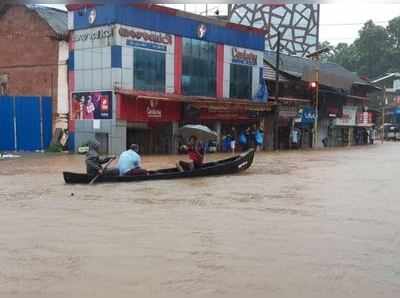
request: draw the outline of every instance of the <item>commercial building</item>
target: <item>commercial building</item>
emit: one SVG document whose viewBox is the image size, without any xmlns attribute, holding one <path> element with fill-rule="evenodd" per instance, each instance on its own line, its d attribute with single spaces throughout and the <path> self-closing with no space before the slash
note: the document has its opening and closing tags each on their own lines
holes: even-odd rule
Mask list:
<svg viewBox="0 0 400 298">
<path fill-rule="evenodd" d="M 93 6 L 69 5 L 70 52 L 69 67 L 70 113 L 70 129 L 73 133 L 76 148 L 94 137 L 100 140 L 104 151 L 119 153 L 131 142 L 139 143 L 144 153 L 164 153 L 176 151 L 178 143 L 175 133 L 179 125 L 186 123 L 205 123 L 218 132 L 220 136 L 234 125 L 239 129 L 251 125 L 264 126 L 264 118 L 271 109 L 267 102 L 268 95 L 263 76 L 263 56 L 265 41 L 265 31 L 154 5 L 133 4 L 129 5 L 105 5 Z"/>
<path fill-rule="evenodd" d="M 312 87 L 316 81 L 316 69 L 319 71 L 318 130 L 318 138 L 313 147 L 332 146 L 340 146 L 366 143 L 366 131 L 374 126 L 375 113 L 369 110 L 368 93 L 379 90 L 369 82 L 360 78 L 355 74 L 334 63 L 321 63 L 309 59 L 281 54 L 281 62 L 279 70 L 280 78 L 280 89 L 276 112 L 275 124 L 275 149 L 285 149 L 290 147 L 290 133 L 296 125 L 301 131 L 302 139 L 302 147 L 310 147 L 311 139 L 314 129 L 316 98 L 316 89 Z M 264 58 L 266 65 L 266 79 L 273 95 L 275 92 L 275 68 L 276 52 L 266 51 Z M 303 116 L 305 110 L 307 117 Z"/>
<path fill-rule="evenodd" d="M 388 73 L 377 78 L 372 81 L 372 83 L 381 89 L 371 94 L 370 93 L 371 106 L 375 109 L 377 116 L 377 123 L 380 127 L 384 123 L 400 125 L 400 73 Z"/>
</svg>

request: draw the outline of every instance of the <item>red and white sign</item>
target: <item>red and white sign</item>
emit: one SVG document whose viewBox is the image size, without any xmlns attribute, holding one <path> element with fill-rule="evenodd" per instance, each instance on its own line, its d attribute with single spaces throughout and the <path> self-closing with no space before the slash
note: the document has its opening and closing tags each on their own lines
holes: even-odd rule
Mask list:
<svg viewBox="0 0 400 298">
<path fill-rule="evenodd" d="M 162 117 L 162 110 L 158 107 L 159 105 L 157 100 L 150 100 L 146 108 L 147 117 L 150 119 L 152 118 L 161 119 Z"/>
<path fill-rule="evenodd" d="M 357 113 L 357 125 L 360 126 L 370 126 L 372 123 L 372 113 L 368 112 Z"/>
<path fill-rule="evenodd" d="M 335 121 L 335 125 L 340 126 L 355 126 L 356 124 L 356 119 L 357 107 L 355 106 L 343 106 L 342 118 L 336 118 Z"/>
<path fill-rule="evenodd" d="M 249 51 L 245 50 L 238 49 L 236 48 L 232 48 L 232 62 L 241 63 L 251 65 L 256 65 L 257 63 L 257 55 Z"/>
<path fill-rule="evenodd" d="M 126 96 L 120 95 L 118 102 L 118 113 L 117 117 L 121 120 L 125 120 L 129 122 L 144 122 L 149 123 L 167 122 L 180 121 L 181 119 L 182 106 L 180 102 L 169 102 L 160 100 L 152 99 L 137 99 Z"/>
</svg>

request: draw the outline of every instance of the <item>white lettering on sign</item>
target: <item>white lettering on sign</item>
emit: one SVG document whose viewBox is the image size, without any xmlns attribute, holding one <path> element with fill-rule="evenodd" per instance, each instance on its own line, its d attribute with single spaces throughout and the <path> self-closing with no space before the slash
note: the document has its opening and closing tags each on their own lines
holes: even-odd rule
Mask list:
<svg viewBox="0 0 400 298">
<path fill-rule="evenodd" d="M 172 35 L 160 33 L 153 33 L 142 31 L 135 30 L 131 29 L 121 28 L 119 30 L 119 35 L 122 37 L 135 39 L 140 40 L 149 41 L 157 43 L 168 44 L 172 44 Z"/>
<path fill-rule="evenodd" d="M 239 62 L 251 65 L 256 65 L 257 63 L 257 55 L 254 54 L 245 50 L 243 50 L 243 51 L 236 48 L 232 48 L 232 60 L 235 62 Z"/>
<path fill-rule="evenodd" d="M 158 108 L 158 101 L 156 100 L 150 100 L 149 104 L 146 109 L 146 113 L 148 118 L 161 118 L 162 116 L 162 110 Z"/>
<path fill-rule="evenodd" d="M 343 106 L 343 114 L 341 118 L 337 118 L 335 124 L 339 126 L 355 126 L 356 122 L 356 117 L 357 107 L 355 106 Z"/>
<path fill-rule="evenodd" d="M 73 37 L 73 41 L 75 42 L 84 41 L 82 42 L 89 40 L 105 39 L 113 36 L 113 30 L 111 29 L 98 29 L 98 30 L 91 32 L 83 33 Z"/>
</svg>

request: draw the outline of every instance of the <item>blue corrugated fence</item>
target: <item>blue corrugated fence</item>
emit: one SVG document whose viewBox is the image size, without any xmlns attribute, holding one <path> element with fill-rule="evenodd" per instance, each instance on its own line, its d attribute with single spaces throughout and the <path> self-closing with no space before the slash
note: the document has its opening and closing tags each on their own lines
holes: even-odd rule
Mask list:
<svg viewBox="0 0 400 298">
<path fill-rule="evenodd" d="M 30 151 L 43 150 L 47 149 L 51 141 L 52 131 L 52 101 L 51 97 L 26 96 L 19 96 L 15 97 L 7 96 L 0 96 L 0 151 Z"/>
</svg>

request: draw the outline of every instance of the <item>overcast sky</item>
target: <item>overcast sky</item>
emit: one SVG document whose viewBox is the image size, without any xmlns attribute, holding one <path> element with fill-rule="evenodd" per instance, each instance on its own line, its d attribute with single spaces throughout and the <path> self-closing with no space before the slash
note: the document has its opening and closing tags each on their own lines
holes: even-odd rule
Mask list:
<svg viewBox="0 0 400 298">
<path fill-rule="evenodd" d="M 344 4 L 321 4 L 320 40 L 325 41 L 326 40 L 333 44 L 341 42 L 351 43 L 358 36 L 358 32 L 366 21 L 371 19 L 379 25 L 386 26 L 388 21 L 393 18 L 400 15 L 400 4 L 361 4 L 359 3 L 349 4 L 349 0 Z M 204 11 L 204 5 L 187 5 L 186 9 L 199 13 Z M 212 14 L 216 5 L 210 4 L 208 6 L 209 13 Z M 225 9 L 220 9 L 223 14 Z M 52 5 L 59 7 L 64 7 L 59 5 Z"/>
<path fill-rule="evenodd" d="M 362 24 L 371 19 L 379 25 L 386 26 L 388 21 L 395 17 L 400 16 L 400 4 L 330 4 L 321 4 L 320 27 L 320 40 L 323 41 L 328 40 L 330 43 L 335 44 L 342 42 L 351 43 L 358 35 L 358 31 L 362 28 Z"/>
</svg>

